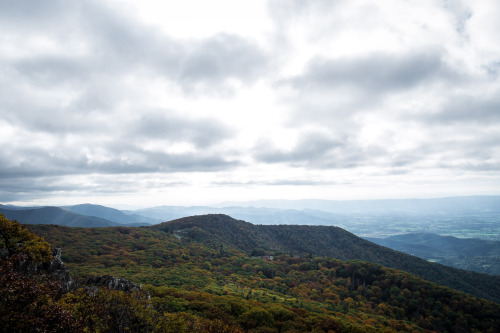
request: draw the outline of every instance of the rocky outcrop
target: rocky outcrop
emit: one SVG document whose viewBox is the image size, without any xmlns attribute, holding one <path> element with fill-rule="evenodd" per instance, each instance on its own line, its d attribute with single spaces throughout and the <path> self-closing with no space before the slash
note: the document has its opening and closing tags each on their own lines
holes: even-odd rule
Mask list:
<svg viewBox="0 0 500 333">
<path fill-rule="evenodd" d="M 4 248 L 1 254 L 2 259 L 14 259 L 13 264 L 16 271 L 26 276 L 44 276 L 57 281 L 60 285 L 61 292 L 65 293 L 76 287 L 76 282 L 72 279 L 68 270 L 61 259 L 61 248 L 51 250 L 53 258 L 51 262 L 34 262 L 33 260 L 27 259 L 27 256 L 22 254 L 17 254 L 9 258 Z"/>
<path fill-rule="evenodd" d="M 122 291 L 129 293 L 137 291 L 142 291 L 142 285 L 138 285 L 124 278 L 118 278 L 110 275 L 96 276 L 89 277 L 82 281 L 74 281 L 61 258 L 62 249 L 58 248 L 52 250 L 52 254 L 53 258 L 51 262 L 38 263 L 28 259 L 24 256 L 19 256 L 18 260 L 15 261 L 14 266 L 17 271 L 22 274 L 28 276 L 41 275 L 57 281 L 60 286 L 60 292 L 64 294 L 72 290 L 84 287 L 91 294 L 95 294 L 101 287 Z M 0 259 L 9 259 L 8 254 L 3 247 L 0 251 Z"/>
<path fill-rule="evenodd" d="M 126 279 L 122 278 L 117 278 L 113 276 L 109 275 L 104 275 L 102 276 L 92 276 L 87 278 L 83 284 L 83 285 L 87 292 L 90 296 L 96 295 L 100 288 L 105 288 L 117 290 L 129 293 L 135 292 L 139 291 L 146 295 L 147 299 L 151 298 L 149 292 L 142 291 L 142 285 L 137 285 L 130 281 Z"/>
<path fill-rule="evenodd" d="M 109 289 L 119 290 L 127 292 L 139 291 L 142 290 L 142 285 L 137 285 L 132 282 L 127 280 L 123 278 L 117 278 L 113 276 L 109 275 L 105 275 L 101 276 L 95 276 L 89 277 L 85 280 L 84 285 L 89 287 L 92 286 L 97 286 L 106 287 Z"/>
<path fill-rule="evenodd" d="M 60 283 L 62 291 L 66 292 L 70 290 L 76 286 L 75 281 L 72 279 L 68 270 L 61 259 L 62 250 L 59 248 L 51 250 L 54 258 L 51 263 L 45 263 L 43 269 Z"/>
</svg>

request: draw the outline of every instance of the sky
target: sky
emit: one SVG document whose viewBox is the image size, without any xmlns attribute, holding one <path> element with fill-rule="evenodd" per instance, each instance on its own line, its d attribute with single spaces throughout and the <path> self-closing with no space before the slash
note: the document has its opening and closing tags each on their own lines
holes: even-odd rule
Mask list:
<svg viewBox="0 0 500 333">
<path fill-rule="evenodd" d="M 338 1 L 334 0 L 170 1 L 97 0 L 93 1 L 0 0 L 0 202 L 9 204 L 58 205 L 88 202 L 113 206 L 195 205 L 262 199 L 330 199 L 334 200 L 432 197 L 500 194 L 500 19 L 500 2 L 493 0 L 431 0 Z"/>
</svg>

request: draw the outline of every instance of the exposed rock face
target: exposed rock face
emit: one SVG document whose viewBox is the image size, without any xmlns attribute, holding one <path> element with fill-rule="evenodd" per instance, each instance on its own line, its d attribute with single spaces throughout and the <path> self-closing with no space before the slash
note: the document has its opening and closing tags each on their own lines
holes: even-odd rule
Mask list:
<svg viewBox="0 0 500 333">
<path fill-rule="evenodd" d="M 66 292 L 75 287 L 76 287 L 75 283 L 71 277 L 68 270 L 61 259 L 62 250 L 59 248 L 51 250 L 54 257 L 53 261 L 49 263 L 44 264 L 43 269 L 49 274 L 58 280 L 61 286 L 62 291 Z"/>
<path fill-rule="evenodd" d="M 127 280 L 123 278 L 117 278 L 113 276 L 109 275 L 104 275 L 102 276 L 97 276 L 89 277 L 85 280 L 84 285 L 89 286 L 101 286 L 106 287 L 110 289 L 119 290 L 127 292 L 139 291 L 142 290 L 142 285 L 137 285 L 132 282 Z"/>
<path fill-rule="evenodd" d="M 72 279 L 68 270 L 65 266 L 61 259 L 61 249 L 52 249 L 53 260 L 49 262 L 35 262 L 26 258 L 26 256 L 21 255 L 17 257 L 14 263 L 15 269 L 22 274 L 27 276 L 40 275 L 44 275 L 55 280 L 60 283 L 61 292 L 65 293 L 78 286 L 73 279 Z M 5 249 L 2 249 L 0 256 L 3 259 L 10 259 Z"/>
<path fill-rule="evenodd" d="M 142 291 L 142 285 L 137 285 L 130 281 L 123 278 L 117 278 L 111 275 L 95 276 L 89 277 L 84 281 L 76 281 L 72 279 L 68 270 L 61 259 L 62 250 L 59 248 L 52 250 L 53 260 L 50 262 L 40 263 L 36 263 L 30 260 L 18 260 L 15 265 L 16 270 L 25 275 L 44 275 L 56 280 L 60 285 L 60 292 L 64 294 L 72 290 L 85 287 L 90 294 L 96 294 L 100 288 L 104 287 L 110 289 L 122 291 L 129 293 L 137 291 Z M 0 251 L 1 259 L 8 258 L 6 251 Z M 149 297 L 149 293 L 146 293 Z"/>
<path fill-rule="evenodd" d="M 71 277 L 68 270 L 61 259 L 62 250 L 60 248 L 52 250 L 54 258 L 52 262 L 44 264 L 42 269 L 58 280 L 61 286 L 62 292 L 64 292 L 84 286 L 88 289 L 96 293 L 99 287 L 108 287 L 106 288 L 128 292 L 138 291 L 142 290 L 142 285 L 137 285 L 123 278 L 117 278 L 110 275 L 96 276 L 88 277 L 83 284 L 75 282 Z"/>
<path fill-rule="evenodd" d="M 142 289 L 142 285 L 137 285 L 130 281 L 123 278 L 117 278 L 113 276 L 109 275 L 104 275 L 102 276 L 96 276 L 88 277 L 83 284 L 85 288 L 90 295 L 96 295 L 100 288 L 104 287 L 110 289 L 122 291 L 129 293 L 137 291 L 141 291 L 143 293 Z M 149 292 L 144 293 L 149 300 L 150 297 Z"/>
</svg>

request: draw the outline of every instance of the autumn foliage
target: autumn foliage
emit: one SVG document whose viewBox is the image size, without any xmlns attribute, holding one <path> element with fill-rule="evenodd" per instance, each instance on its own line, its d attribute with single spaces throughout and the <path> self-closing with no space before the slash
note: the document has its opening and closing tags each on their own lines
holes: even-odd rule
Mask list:
<svg viewBox="0 0 500 333">
<path fill-rule="evenodd" d="M 49 276 L 25 276 L 6 260 L 2 260 L 2 277 L 0 284 L 2 296 L 12 287 L 18 292 L 10 294 L 8 302 L 2 298 L 1 321 L 10 325 L 10 331 L 25 331 L 37 326 L 42 331 L 137 332 L 347 332 L 423 332 L 438 331 L 469 332 L 495 332 L 500 330 L 500 306 L 495 303 L 442 287 L 398 270 L 363 261 L 344 261 L 328 257 L 298 256 L 282 253 L 274 253 L 270 256 L 252 256 L 232 246 L 214 243 L 208 234 L 197 240 L 153 228 L 72 228 L 50 225 L 30 226 L 30 230 L 45 238 L 54 246 L 63 248 L 63 260 L 81 282 L 85 276 L 110 274 L 124 277 L 137 283 L 143 283 L 142 290 L 122 291 L 99 285 L 82 284 L 67 293 L 60 293 L 56 281 L 51 281 Z M 16 318 L 22 318 L 30 327 L 16 326 Z M 19 278 L 30 287 L 23 293 L 23 287 L 16 285 Z M 36 236 L 41 243 L 46 241 Z"/>
</svg>

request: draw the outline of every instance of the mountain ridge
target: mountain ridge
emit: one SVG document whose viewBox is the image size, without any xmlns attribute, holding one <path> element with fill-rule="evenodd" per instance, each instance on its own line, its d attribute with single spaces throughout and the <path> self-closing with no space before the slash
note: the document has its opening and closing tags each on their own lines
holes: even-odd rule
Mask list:
<svg viewBox="0 0 500 333">
<path fill-rule="evenodd" d="M 432 282 L 485 298 L 500 302 L 500 277 L 492 276 L 458 269 L 434 263 L 369 242 L 343 229 L 331 226 L 265 225 L 256 225 L 221 214 L 210 214 L 183 218 L 163 223 L 150 227 L 185 238 L 214 245 L 232 246 L 249 254 L 260 255 L 276 253 L 288 253 L 296 255 L 326 256 L 343 260 L 363 260 L 402 270 L 421 277 Z"/>
<path fill-rule="evenodd" d="M 104 227 L 121 226 L 125 225 L 132 226 L 151 225 L 151 223 L 139 222 L 141 218 L 149 220 L 145 217 L 130 216 L 120 211 L 108 207 L 88 204 L 58 207 L 56 206 L 26 207 L 16 206 L 0 205 L 0 213 L 8 218 L 24 224 L 54 224 L 73 227 Z M 110 220 L 102 216 L 112 217 Z M 122 220 L 127 222 L 118 222 Z M 148 221 L 153 222 L 153 220 Z"/>
<path fill-rule="evenodd" d="M 342 200 L 309 199 L 289 200 L 261 200 L 242 202 L 224 202 L 219 206 L 245 206 L 262 207 L 284 209 L 312 209 L 335 213 L 348 213 L 363 212 L 379 213 L 384 211 L 389 212 L 403 212 L 413 213 L 425 211 L 441 212 L 474 211 L 485 211 L 500 212 L 500 196 L 490 195 L 482 196 L 456 196 L 433 198 L 391 199 Z"/>
<path fill-rule="evenodd" d="M 18 221 L 24 224 L 54 224 L 75 227 L 102 227 L 119 226 L 120 224 L 97 217 L 86 216 L 67 211 L 59 207 L 49 206 L 44 207 L 22 208 L 10 209 L 0 208 L 0 214 L 2 214 L 9 219 Z"/>
<path fill-rule="evenodd" d="M 123 211 L 116 209 L 100 205 L 85 203 L 87 204 L 81 204 L 69 206 L 60 206 L 64 209 L 78 214 L 89 216 L 93 216 L 105 219 L 109 221 L 118 223 L 123 225 L 128 224 L 139 224 L 137 223 L 152 224 L 160 222 L 156 219 L 152 219 L 132 213 L 127 213 Z"/>
</svg>

